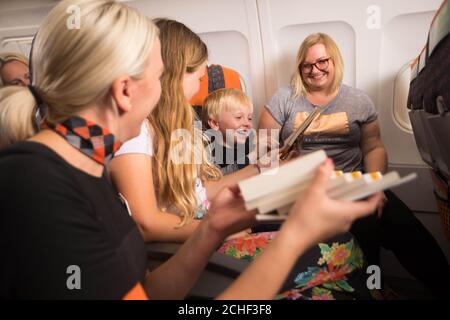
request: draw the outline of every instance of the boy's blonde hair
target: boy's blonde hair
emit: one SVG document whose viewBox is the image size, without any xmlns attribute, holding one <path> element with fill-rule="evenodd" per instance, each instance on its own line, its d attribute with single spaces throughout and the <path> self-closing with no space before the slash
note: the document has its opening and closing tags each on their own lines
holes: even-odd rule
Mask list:
<svg viewBox="0 0 450 320">
<path fill-rule="evenodd" d="M 224 88 L 215 91 L 209 94 L 205 100 L 202 109 L 202 117 L 203 125 L 208 129 L 208 120 L 211 119 L 218 122 L 222 111 L 229 111 L 233 109 L 237 105 L 242 105 L 247 107 L 251 110 L 253 110 L 253 105 L 249 98 L 243 91 L 233 88 Z"/>
<path fill-rule="evenodd" d="M 28 58 L 27 58 L 23 55 L 19 53 L 11 52 L 3 52 L 5 53 L 0 53 L 0 88 L 4 86 L 5 86 L 4 82 L 1 76 L 1 69 L 8 63 L 13 61 L 17 61 L 22 63 L 26 66 L 28 67 L 29 63 L 28 62 Z"/>
<path fill-rule="evenodd" d="M 308 49 L 317 44 L 323 44 L 327 52 L 330 56 L 335 68 L 335 73 L 332 85 L 329 91 L 334 92 L 341 85 L 343 77 L 344 68 L 343 61 L 339 48 L 333 39 L 325 33 L 315 33 L 310 35 L 303 41 L 298 50 L 296 62 L 296 69 L 291 81 L 291 85 L 293 89 L 293 97 L 305 96 L 307 92 L 307 85 L 302 76 L 301 66 L 305 61 Z"/>
<path fill-rule="evenodd" d="M 44 20 L 34 41 L 32 57 L 33 72 L 31 84 L 46 106 L 46 117 L 49 122 L 54 123 L 80 112 L 92 103 L 114 104 L 110 91 L 113 81 L 125 73 L 136 79 L 140 79 L 147 65 L 150 52 L 158 35 L 158 31 L 154 23 L 141 13 L 119 2 L 108 0 L 63 0 L 56 5 Z M 36 112 L 36 101 L 28 87 L 0 88 L 0 146 L 4 147 L 20 139 L 26 139 L 36 131 L 33 116 Z M 80 29 L 71 29 L 67 27 L 67 9 L 74 6 L 80 9 Z"/>
</svg>

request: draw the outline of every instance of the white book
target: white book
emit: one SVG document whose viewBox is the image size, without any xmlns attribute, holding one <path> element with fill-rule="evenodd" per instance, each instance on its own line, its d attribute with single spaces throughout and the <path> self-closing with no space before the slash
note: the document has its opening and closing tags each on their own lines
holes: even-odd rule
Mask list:
<svg viewBox="0 0 450 320">
<path fill-rule="evenodd" d="M 291 161 L 281 166 L 268 170 L 263 173 L 240 182 L 239 187 L 246 202 L 250 202 L 256 199 L 271 195 L 296 185 L 314 175 L 315 169 L 327 159 L 326 153 L 322 150 L 320 150 Z"/>
<path fill-rule="evenodd" d="M 327 157 L 324 151 L 318 151 L 291 161 L 280 167 L 266 171 L 264 173 L 242 181 L 239 184 L 240 189 L 246 205 L 247 210 L 258 209 L 257 221 L 271 221 L 284 220 L 290 209 L 293 204 L 309 186 L 315 174 L 316 169 L 325 161 Z M 404 183 L 411 181 L 417 177 L 416 173 L 412 173 L 402 178 L 395 171 L 383 175 L 378 172 L 363 174 L 357 172 L 347 173 L 336 171 L 330 180 L 327 191 L 329 196 L 336 199 L 352 201 L 360 200 L 369 196 L 374 193 L 397 186 Z"/>
<path fill-rule="evenodd" d="M 280 208 L 288 205 L 294 202 L 298 197 L 309 185 L 314 175 L 312 174 L 303 181 L 301 183 L 290 188 L 283 193 L 276 194 L 272 196 L 259 199 L 253 201 L 247 205 L 247 209 L 253 209 L 257 208 L 259 213 L 263 214 L 276 210 L 280 211 L 279 207 Z M 353 174 L 351 178 L 347 176 L 340 176 L 335 179 L 337 173 L 333 173 L 330 183 L 330 188 L 333 187 L 333 188 L 338 184 L 342 183 L 347 180 L 352 179 L 357 179 Z"/>
</svg>

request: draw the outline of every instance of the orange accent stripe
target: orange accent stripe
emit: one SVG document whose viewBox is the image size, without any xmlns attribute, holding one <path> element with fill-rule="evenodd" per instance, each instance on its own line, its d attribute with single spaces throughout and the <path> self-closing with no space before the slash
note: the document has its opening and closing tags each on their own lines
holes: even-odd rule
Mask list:
<svg viewBox="0 0 450 320">
<path fill-rule="evenodd" d="M 435 21 L 435 20 L 439 14 L 440 12 L 443 8 L 447 1 L 448 0 L 444 0 L 441 4 L 437 11 L 436 12 L 434 16 L 430 25 L 430 30 L 433 25 Z"/>
<path fill-rule="evenodd" d="M 148 297 L 140 283 L 138 283 L 121 299 L 124 300 L 148 300 Z"/>
</svg>

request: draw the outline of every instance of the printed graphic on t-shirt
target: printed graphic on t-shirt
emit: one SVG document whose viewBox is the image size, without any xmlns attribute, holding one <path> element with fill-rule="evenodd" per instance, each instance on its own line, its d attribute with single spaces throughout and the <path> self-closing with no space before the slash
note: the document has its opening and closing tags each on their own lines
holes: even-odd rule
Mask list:
<svg viewBox="0 0 450 320">
<path fill-rule="evenodd" d="M 336 135 L 347 135 L 350 133 L 349 120 L 346 112 L 338 112 L 331 114 L 320 114 L 311 124 L 305 132 L 305 136 L 317 135 L 318 134 L 329 136 Z M 305 121 L 309 114 L 308 112 L 297 112 L 295 117 L 294 124 L 294 131 Z"/>
</svg>

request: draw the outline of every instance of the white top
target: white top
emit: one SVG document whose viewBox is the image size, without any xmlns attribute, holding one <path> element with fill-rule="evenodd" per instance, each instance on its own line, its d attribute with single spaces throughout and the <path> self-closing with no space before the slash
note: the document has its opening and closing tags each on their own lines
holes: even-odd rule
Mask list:
<svg viewBox="0 0 450 320">
<path fill-rule="evenodd" d="M 146 119 L 141 126 L 141 130 L 140 134 L 136 137 L 123 143 L 119 149 L 115 154 L 115 156 L 118 156 L 126 154 L 143 154 L 152 157 L 154 152 L 153 151 L 153 144 L 152 142 L 153 136 L 149 121 Z M 206 190 L 203 185 L 201 180 L 197 177 L 195 184 L 195 189 L 197 200 L 198 206 L 198 210 L 196 214 L 196 219 L 201 219 L 208 210 L 210 205 L 207 197 Z M 172 213 L 180 213 L 174 208 L 170 208 Z"/>
<path fill-rule="evenodd" d="M 150 122 L 146 119 L 142 124 L 140 133 L 138 136 L 123 143 L 119 149 L 115 154 L 115 156 L 119 156 L 125 154 L 134 154 L 132 153 L 145 154 L 153 157 L 153 146 L 151 133 L 150 128 Z"/>
</svg>

